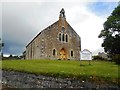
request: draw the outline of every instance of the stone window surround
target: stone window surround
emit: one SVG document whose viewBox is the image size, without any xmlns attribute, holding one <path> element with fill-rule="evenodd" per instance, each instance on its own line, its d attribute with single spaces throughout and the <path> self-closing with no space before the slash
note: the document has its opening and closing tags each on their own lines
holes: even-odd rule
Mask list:
<svg viewBox="0 0 120 90">
<path fill-rule="evenodd" d="M 69 40 L 69 36 L 66 32 L 65 37 L 65 42 L 68 42 Z M 66 39 L 66 37 L 67 37 L 67 38 Z"/>
<path fill-rule="evenodd" d="M 58 34 L 59 40 L 60 42 L 61 40 L 61 35 L 62 37 L 61 33 Z"/>
<path fill-rule="evenodd" d="M 55 56 L 57 55 L 57 51 L 54 47 L 52 50 L 52 55 Z M 53 50 L 55 50 L 55 55 L 53 55 Z"/>
<path fill-rule="evenodd" d="M 59 32 L 58 35 L 58 40 L 62 43 L 68 43 L 69 41 L 69 36 L 66 32 L 66 34 L 64 33 Z M 64 42 L 63 39 L 63 34 L 64 34 Z M 66 37 L 67 35 L 67 39 L 66 41 Z M 60 39 L 60 37 L 61 37 L 61 38 Z"/>
<path fill-rule="evenodd" d="M 74 55 L 74 51 L 72 50 L 70 50 L 70 56 L 73 57 Z"/>
</svg>

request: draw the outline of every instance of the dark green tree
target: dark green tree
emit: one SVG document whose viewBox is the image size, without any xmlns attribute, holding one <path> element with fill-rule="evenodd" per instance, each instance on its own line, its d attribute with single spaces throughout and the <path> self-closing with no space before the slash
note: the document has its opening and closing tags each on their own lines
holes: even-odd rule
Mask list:
<svg viewBox="0 0 120 90">
<path fill-rule="evenodd" d="M 103 38 L 102 48 L 103 46 L 106 53 L 107 52 L 110 56 L 112 59 L 113 60 L 118 64 L 120 64 L 120 3 L 113 11 L 111 14 L 104 23 L 103 27 L 105 28 L 103 29 L 98 37 L 101 38 Z"/>
<path fill-rule="evenodd" d="M 4 48 L 4 43 L 2 43 L 2 39 L 0 37 L 0 52 L 3 46 Z"/>
</svg>

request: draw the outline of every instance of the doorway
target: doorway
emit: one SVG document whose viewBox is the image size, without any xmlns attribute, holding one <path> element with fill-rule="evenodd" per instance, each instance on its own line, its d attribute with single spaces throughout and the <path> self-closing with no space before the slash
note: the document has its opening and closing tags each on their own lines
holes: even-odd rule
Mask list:
<svg viewBox="0 0 120 90">
<path fill-rule="evenodd" d="M 67 60 L 67 54 L 65 49 L 63 47 L 60 51 L 60 57 L 58 57 L 62 60 Z"/>
</svg>

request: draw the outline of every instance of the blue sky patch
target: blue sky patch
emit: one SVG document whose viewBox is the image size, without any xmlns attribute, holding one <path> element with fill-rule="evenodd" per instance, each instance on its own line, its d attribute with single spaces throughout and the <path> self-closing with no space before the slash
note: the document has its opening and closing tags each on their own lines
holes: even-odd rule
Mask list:
<svg viewBox="0 0 120 90">
<path fill-rule="evenodd" d="M 105 15 L 109 16 L 115 8 L 116 6 L 117 8 L 118 3 L 116 2 L 92 2 L 90 3 L 89 3 L 88 7 L 90 10 L 91 11 L 97 15 L 100 16 L 107 16 Z"/>
</svg>

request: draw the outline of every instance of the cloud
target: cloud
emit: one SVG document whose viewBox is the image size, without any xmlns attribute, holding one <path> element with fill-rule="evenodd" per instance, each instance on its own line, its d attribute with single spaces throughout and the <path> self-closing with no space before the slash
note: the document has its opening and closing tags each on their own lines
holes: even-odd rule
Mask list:
<svg viewBox="0 0 120 90">
<path fill-rule="evenodd" d="M 72 18 L 68 20 L 72 23 L 71 24 L 77 33 L 80 35 L 81 39 L 81 46 L 82 50 L 84 49 L 88 49 L 94 53 L 92 54 L 97 54 L 96 51 L 96 49 L 98 53 L 99 51 L 97 50 L 103 51 L 103 48 L 101 48 L 102 39 L 98 39 L 98 36 L 100 32 L 103 28 L 103 24 L 106 19 L 107 18 L 105 18 L 98 16 L 94 13 L 87 8 L 89 7 L 84 6 L 80 7 L 82 6 L 73 6 L 75 7 L 71 7 L 73 8 L 69 10 L 68 11 L 69 14 L 67 15 L 70 15 L 69 17 L 70 17 Z M 70 13 L 72 13 L 71 15 L 70 14 Z"/>
<path fill-rule="evenodd" d="M 25 46 L 42 30 L 53 23 L 59 19 L 59 12 L 63 7 L 65 10 L 66 18 L 68 22 L 75 30 L 80 36 L 82 41 L 82 49 L 84 49 L 86 48 L 93 52 L 96 50 L 102 49 L 101 47 L 102 39 L 98 39 L 98 36 L 103 27 L 102 25 L 103 23 L 106 19 L 105 17 L 102 17 L 95 13 L 96 10 L 91 10 L 89 6 L 89 4 L 93 5 L 94 8 L 94 4 L 92 4 L 88 2 L 44 2 L 34 3 L 36 2 L 30 3 L 24 3 L 26 2 L 19 3 L 11 2 L 13 3 L 8 3 L 4 2 L 2 5 L 2 24 L 3 36 L 3 40 L 5 44 L 4 51 L 5 54 L 20 54 L 25 50 Z"/>
<path fill-rule="evenodd" d="M 7 42 L 6 41 L 7 45 L 5 43 L 4 49 L 5 55 L 11 55 L 9 54 L 17 55 L 21 55 L 24 50 L 25 50 L 25 46 L 23 45 L 18 44 L 15 42 L 16 43 L 12 42 Z"/>
<path fill-rule="evenodd" d="M 0 14 L 1 12 L 0 17 L 0 37 L 1 39 L 2 37 L 2 3 L 0 3 Z M 0 39 L 0 43 L 3 41 Z"/>
<path fill-rule="evenodd" d="M 25 50 L 25 47 L 39 32 L 54 22 L 58 20 L 59 16 L 59 12 L 61 8 L 65 6 L 65 8 L 67 8 L 71 6 L 69 5 L 65 5 L 65 3 L 63 3 L 59 4 L 58 2 L 54 3 L 50 2 L 34 3 L 18 3 L 12 2 L 14 3 L 3 3 L 2 6 L 2 24 L 3 36 L 3 40 L 5 44 L 4 51 L 3 49 L 4 53 L 16 54 L 21 53 L 22 53 L 21 50 L 23 50 L 21 46 L 25 46 L 23 47 Z M 15 50 L 9 48 L 13 48 L 17 47 L 18 51 L 17 49 L 16 52 L 14 52 Z M 17 46 L 15 46 L 16 44 Z"/>
<path fill-rule="evenodd" d="M 1 2 L 118 2 L 120 0 L 1 0 Z"/>
</svg>

